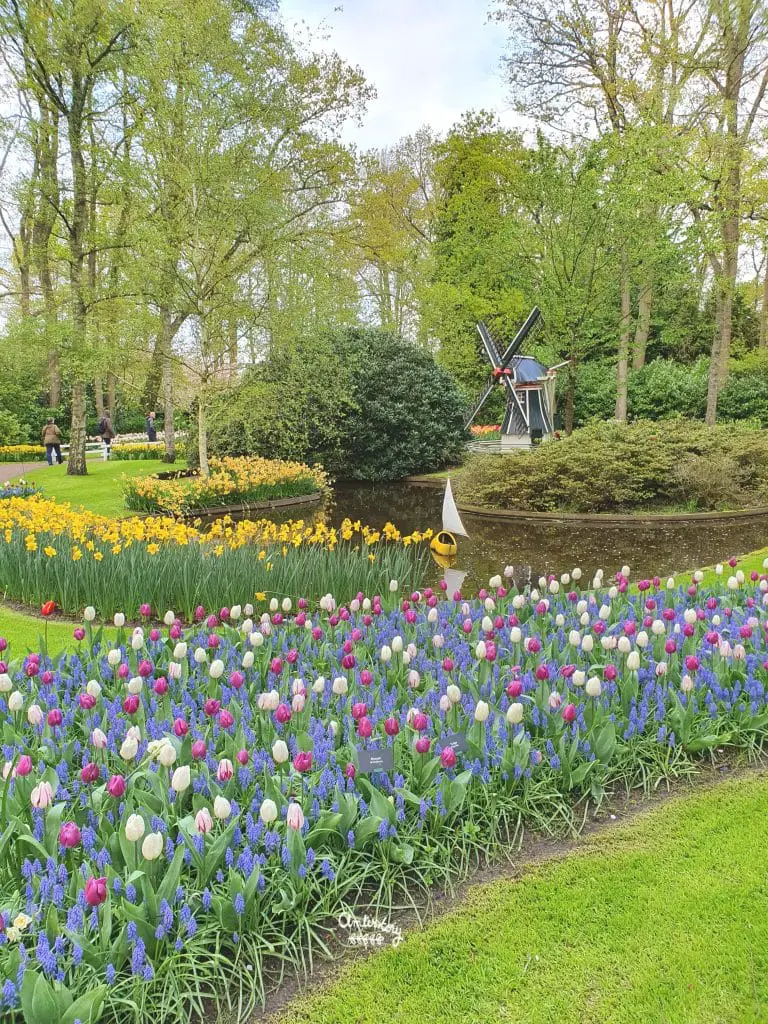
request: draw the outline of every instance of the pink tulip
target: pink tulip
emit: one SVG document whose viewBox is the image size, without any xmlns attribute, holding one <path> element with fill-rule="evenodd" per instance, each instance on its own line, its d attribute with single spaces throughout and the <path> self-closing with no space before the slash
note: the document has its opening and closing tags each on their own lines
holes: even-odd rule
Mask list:
<svg viewBox="0 0 768 1024">
<path fill-rule="evenodd" d="M 81 708 L 85 710 L 92 710 L 96 703 L 96 699 L 93 695 L 86 692 L 84 692 L 79 695 L 79 703 Z"/>
<path fill-rule="evenodd" d="M 63 823 L 59 831 L 58 840 L 61 846 L 68 849 L 73 849 L 79 845 L 81 841 L 81 833 L 79 827 L 72 821 Z"/>
<path fill-rule="evenodd" d="M 249 760 L 249 754 L 246 749 L 242 749 L 237 752 L 236 758 L 239 764 L 244 766 L 248 764 Z"/>
<path fill-rule="evenodd" d="M 242 672 L 238 671 L 233 671 L 229 677 L 229 683 L 233 688 L 238 689 L 242 687 L 244 683 L 245 678 Z"/>
<path fill-rule="evenodd" d="M 431 743 L 430 739 L 425 736 L 420 736 L 415 743 L 416 752 L 422 755 L 428 753 Z"/>
<path fill-rule="evenodd" d="M 49 711 L 47 717 L 47 724 L 52 727 L 59 727 L 62 723 L 63 717 L 60 709 L 55 708 Z"/>
<path fill-rule="evenodd" d="M 296 771 L 303 773 L 311 771 L 313 757 L 311 752 L 305 751 L 300 751 L 295 757 L 293 761 L 293 765 Z"/>
<path fill-rule="evenodd" d="M 206 758 L 207 748 L 205 743 L 201 738 L 193 742 L 191 746 L 191 755 L 193 759 L 200 760 Z"/>
<path fill-rule="evenodd" d="M 305 818 L 301 807 L 298 803 L 294 801 L 288 807 L 286 818 L 286 823 L 288 827 L 296 831 L 300 831 L 304 824 Z"/>
<path fill-rule="evenodd" d="M 215 717 L 221 709 L 221 702 L 212 698 L 205 701 L 203 708 L 205 714 L 209 717 Z"/>
<path fill-rule="evenodd" d="M 278 675 L 282 673 L 283 664 L 281 659 L 276 657 L 271 660 L 270 665 L 270 670 L 273 674 Z"/>
<path fill-rule="evenodd" d="M 149 618 L 152 613 L 151 606 L 147 603 L 142 603 L 139 610 L 141 617 L 145 618 Z"/>
<path fill-rule="evenodd" d="M 43 781 L 36 786 L 32 791 L 30 799 L 32 806 L 38 809 L 47 809 L 53 802 L 54 795 L 50 783 Z"/>
<path fill-rule="evenodd" d="M 563 720 L 567 723 L 572 723 L 575 719 L 577 714 L 575 705 L 573 703 L 569 703 L 563 708 L 562 713 Z"/>
<path fill-rule="evenodd" d="M 357 723 L 357 729 L 358 735 L 362 738 L 368 738 L 372 735 L 373 727 L 371 721 L 367 716 L 363 716 Z"/>
<path fill-rule="evenodd" d="M 358 701 L 357 703 L 353 704 L 351 710 L 351 714 L 354 720 L 359 720 L 367 714 L 367 704 Z"/>
<path fill-rule="evenodd" d="M 89 906 L 95 907 L 105 902 L 107 895 L 107 882 L 106 877 L 95 878 L 91 877 L 86 884 L 84 892 L 85 899 Z"/>
<path fill-rule="evenodd" d="M 280 703 L 275 712 L 275 717 L 279 724 L 286 724 L 291 720 L 292 714 L 290 706 L 284 703 Z"/>
<path fill-rule="evenodd" d="M 138 711 L 140 704 L 139 694 L 128 694 L 123 701 L 123 709 L 126 714 L 133 715 Z"/>
<path fill-rule="evenodd" d="M 447 745 L 442 751 L 440 757 L 442 766 L 445 768 L 452 768 L 456 765 L 457 759 L 456 754 L 453 748 Z"/>
<path fill-rule="evenodd" d="M 117 674 L 119 678 L 124 679 L 128 677 L 129 673 L 129 666 L 123 662 L 118 668 Z"/>
<path fill-rule="evenodd" d="M 124 795 L 126 788 L 126 782 L 124 777 L 120 775 L 113 775 L 108 780 L 106 788 L 109 795 L 116 799 L 120 799 Z"/>
<path fill-rule="evenodd" d="M 360 682 L 362 686 L 368 687 L 373 683 L 374 679 L 373 674 L 369 670 L 365 669 L 360 672 Z"/>
<path fill-rule="evenodd" d="M 74 639 L 80 642 L 85 638 L 85 631 L 81 627 L 77 627 L 73 632 Z"/>
<path fill-rule="evenodd" d="M 155 694 L 159 696 L 163 696 L 168 692 L 169 686 L 167 679 L 162 676 L 155 680 L 153 687 Z"/>
<path fill-rule="evenodd" d="M 234 768 L 231 760 L 224 758 L 220 760 L 218 765 L 216 775 L 219 782 L 225 782 L 230 780 L 233 776 L 234 772 Z"/>
<path fill-rule="evenodd" d="M 80 775 L 82 782 L 86 784 L 89 784 L 97 781 L 100 776 L 100 771 L 98 765 L 93 762 L 88 762 L 81 770 Z"/>
<path fill-rule="evenodd" d="M 346 779 L 354 780 L 356 776 L 356 769 L 355 765 L 350 761 L 345 767 L 344 772 Z"/>
<path fill-rule="evenodd" d="M 16 774 L 21 777 L 29 776 L 33 769 L 33 765 L 32 758 L 28 755 L 22 755 L 19 759 L 16 769 Z"/>
<path fill-rule="evenodd" d="M 198 833 L 205 834 L 211 831 L 213 827 L 213 821 L 207 808 L 204 807 L 198 811 L 195 817 L 195 826 Z"/>
<path fill-rule="evenodd" d="M 388 717 L 384 723 L 384 730 L 388 736 L 394 736 L 398 734 L 400 730 L 399 721 L 394 717 Z"/>
<path fill-rule="evenodd" d="M 149 677 L 153 671 L 153 664 L 149 660 L 145 659 L 140 662 L 138 669 L 138 675 L 143 678 Z"/>
<path fill-rule="evenodd" d="M 189 726 L 182 718 L 175 718 L 173 725 L 173 730 L 175 735 L 180 738 L 184 736 L 188 733 Z"/>
<path fill-rule="evenodd" d="M 418 732 L 424 731 L 428 725 L 428 717 L 422 712 L 418 712 L 414 715 L 411 723 L 414 730 Z"/>
</svg>

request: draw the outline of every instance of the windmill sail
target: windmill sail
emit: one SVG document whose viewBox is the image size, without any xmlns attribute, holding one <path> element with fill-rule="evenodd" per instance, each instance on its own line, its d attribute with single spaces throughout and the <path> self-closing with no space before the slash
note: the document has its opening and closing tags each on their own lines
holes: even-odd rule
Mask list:
<svg viewBox="0 0 768 1024">
<path fill-rule="evenodd" d="M 442 529 L 455 535 L 463 536 L 468 538 L 469 536 L 464 527 L 454 500 L 451 487 L 450 478 L 446 482 L 446 487 L 443 504 L 442 517 Z"/>
</svg>

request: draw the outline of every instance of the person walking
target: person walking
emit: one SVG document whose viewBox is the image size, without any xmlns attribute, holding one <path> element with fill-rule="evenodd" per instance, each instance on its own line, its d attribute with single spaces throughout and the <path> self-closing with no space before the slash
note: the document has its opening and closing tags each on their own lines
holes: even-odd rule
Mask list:
<svg viewBox="0 0 768 1024">
<path fill-rule="evenodd" d="M 109 415 L 105 413 L 99 422 L 98 427 L 98 431 L 104 446 L 104 451 L 103 456 L 104 460 L 108 460 L 111 452 L 111 442 L 116 435 Z"/>
<path fill-rule="evenodd" d="M 146 430 L 149 442 L 157 442 L 157 432 L 155 420 L 156 415 L 154 411 L 150 411 L 147 416 L 146 421 Z"/>
<path fill-rule="evenodd" d="M 49 416 L 42 430 L 42 442 L 46 449 L 46 458 L 49 466 L 54 464 L 54 455 L 57 464 L 62 464 L 61 442 L 62 438 L 60 429 L 55 423 L 53 418 Z"/>
</svg>

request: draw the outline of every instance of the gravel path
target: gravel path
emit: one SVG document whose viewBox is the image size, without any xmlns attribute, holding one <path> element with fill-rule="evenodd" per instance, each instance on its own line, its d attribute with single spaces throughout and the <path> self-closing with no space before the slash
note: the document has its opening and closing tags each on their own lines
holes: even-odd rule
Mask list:
<svg viewBox="0 0 768 1024">
<path fill-rule="evenodd" d="M 3 484 L 19 476 L 22 476 L 35 471 L 47 468 L 47 462 L 39 462 L 35 463 L 8 463 L 0 464 L 0 484 Z"/>
</svg>

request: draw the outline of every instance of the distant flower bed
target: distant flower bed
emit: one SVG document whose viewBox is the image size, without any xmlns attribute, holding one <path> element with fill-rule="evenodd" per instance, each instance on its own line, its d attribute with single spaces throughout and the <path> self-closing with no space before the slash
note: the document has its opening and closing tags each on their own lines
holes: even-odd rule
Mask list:
<svg viewBox="0 0 768 1024">
<path fill-rule="evenodd" d="M 3 590 L 10 598 L 35 606 L 52 599 L 64 613 L 77 613 L 87 604 L 93 604 L 105 615 L 121 610 L 134 617 L 147 599 L 159 607 L 173 607 L 190 618 L 199 603 L 221 606 L 238 593 L 244 601 L 258 593 L 277 593 L 294 597 L 304 594 L 319 597 L 331 590 L 345 601 L 364 588 L 378 592 L 393 577 L 417 586 L 429 556 L 424 542 L 432 533 L 403 535 L 390 523 L 380 531 L 346 520 L 338 530 L 321 524 L 313 525 L 298 520 L 278 525 L 268 520 L 233 522 L 227 518 L 216 521 L 207 532 L 170 517 L 111 519 L 38 497 L 9 500 L 0 504 L 0 578 Z"/>
<path fill-rule="evenodd" d="M 165 451 L 162 444 L 145 442 L 141 443 L 119 443 L 112 444 L 111 453 L 111 459 L 118 461 L 151 460 L 161 460 Z M 175 447 L 176 459 L 183 459 L 186 455 L 186 445 L 182 442 L 176 442 Z"/>
<path fill-rule="evenodd" d="M 16 484 L 7 484 L 0 487 L 0 500 L 5 500 L 13 498 L 26 498 L 38 493 L 40 489 L 33 485 L 26 484 L 23 480 Z"/>
<path fill-rule="evenodd" d="M 22 444 L 18 445 L 0 445 L 0 462 L 27 462 L 40 461 L 45 458 L 46 450 L 42 445 L 35 445 Z"/>
<path fill-rule="evenodd" d="M 295 462 L 272 460 L 256 457 L 210 459 L 210 477 L 196 477 L 168 480 L 153 477 L 125 480 L 123 486 L 126 505 L 132 511 L 148 513 L 162 513 L 176 515 L 202 509 L 252 504 L 270 500 L 307 495 L 328 490 L 328 480 L 322 469 Z"/>
<path fill-rule="evenodd" d="M 480 436 L 491 435 L 500 433 L 500 425 L 472 425 L 470 429 L 473 436 Z"/>
</svg>

